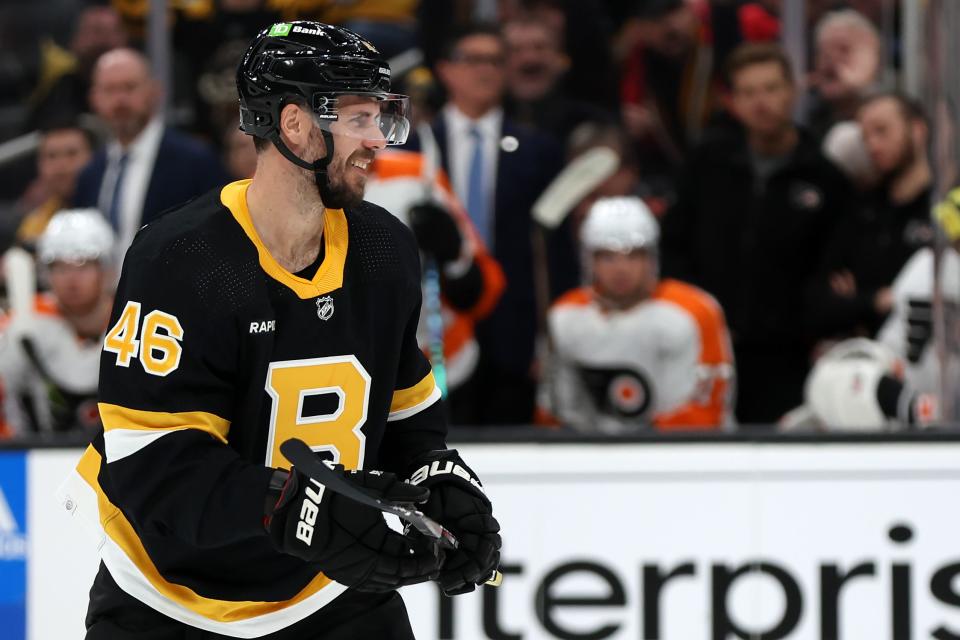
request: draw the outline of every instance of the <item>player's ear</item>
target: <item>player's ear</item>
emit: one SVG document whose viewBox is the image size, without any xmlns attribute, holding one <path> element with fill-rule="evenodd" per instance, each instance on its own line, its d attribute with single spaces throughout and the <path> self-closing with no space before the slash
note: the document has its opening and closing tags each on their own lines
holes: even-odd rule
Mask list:
<svg viewBox="0 0 960 640">
<path fill-rule="evenodd" d="M 291 149 L 296 151 L 305 147 L 309 136 L 310 128 L 308 121 L 311 117 L 303 108 L 296 104 L 291 103 L 284 106 L 280 113 L 279 124 L 279 128 L 280 132 L 287 144 Z"/>
</svg>

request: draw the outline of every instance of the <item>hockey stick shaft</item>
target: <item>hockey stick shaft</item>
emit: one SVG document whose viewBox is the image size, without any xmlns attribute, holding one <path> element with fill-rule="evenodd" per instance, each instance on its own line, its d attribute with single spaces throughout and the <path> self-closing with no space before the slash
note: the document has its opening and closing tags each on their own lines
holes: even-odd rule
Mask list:
<svg viewBox="0 0 960 640">
<path fill-rule="evenodd" d="M 417 510 L 371 496 L 336 473 L 315 455 L 312 449 L 301 440 L 292 437 L 280 444 L 280 451 L 294 467 L 328 489 L 354 501 L 393 515 L 409 523 L 426 536 L 438 539 L 442 547 L 456 549 L 460 543 L 451 532 L 435 521 Z M 486 583 L 498 587 L 502 579 L 500 572 L 495 570 Z"/>
<path fill-rule="evenodd" d="M 444 346 L 444 326 L 439 267 L 435 258 L 427 255 L 424 262 L 423 273 L 423 310 L 426 315 L 426 324 L 429 343 L 428 348 L 436 382 L 443 398 L 447 398 L 448 392 Z M 429 202 L 433 200 L 436 180 L 440 165 L 440 150 L 429 123 L 424 122 L 417 128 L 422 147 L 421 180 L 424 201 Z"/>
<path fill-rule="evenodd" d="M 282 443 L 280 447 L 281 452 L 293 466 L 330 490 L 352 500 L 394 515 L 411 524 L 425 535 L 442 540 L 452 548 L 456 548 L 459 544 L 456 538 L 440 525 L 417 510 L 406 508 L 400 505 L 371 496 L 336 473 L 320 460 L 309 446 L 301 440 L 293 438 Z"/>
<path fill-rule="evenodd" d="M 34 298 L 36 294 L 36 276 L 34 259 L 28 252 L 19 247 L 12 247 L 5 252 L 3 259 L 4 272 L 9 308 L 14 315 L 23 318 L 28 318 L 33 315 L 34 305 Z"/>
</svg>

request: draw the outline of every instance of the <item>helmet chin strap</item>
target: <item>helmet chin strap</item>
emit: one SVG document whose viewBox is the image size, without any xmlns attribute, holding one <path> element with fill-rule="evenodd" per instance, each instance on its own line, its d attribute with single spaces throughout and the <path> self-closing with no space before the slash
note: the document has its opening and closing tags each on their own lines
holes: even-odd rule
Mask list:
<svg viewBox="0 0 960 640">
<path fill-rule="evenodd" d="M 343 208 L 335 202 L 336 198 L 329 186 L 329 181 L 327 173 L 327 168 L 333 158 L 334 152 L 334 141 L 333 136 L 328 130 L 320 129 L 327 153 L 323 157 L 316 160 L 311 163 L 297 156 L 283 141 L 278 131 L 274 130 L 269 139 L 281 154 L 289 161 L 295 165 L 313 172 L 324 206 L 330 208 Z"/>
</svg>

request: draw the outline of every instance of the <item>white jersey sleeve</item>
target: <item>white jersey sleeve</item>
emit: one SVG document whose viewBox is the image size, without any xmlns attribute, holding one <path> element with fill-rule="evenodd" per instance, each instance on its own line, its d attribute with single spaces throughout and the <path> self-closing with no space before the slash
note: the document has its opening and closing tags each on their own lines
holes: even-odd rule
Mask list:
<svg viewBox="0 0 960 640">
<path fill-rule="evenodd" d="M 906 362 L 906 379 L 911 388 L 922 393 L 939 393 L 940 365 L 932 335 L 911 359 L 908 338 L 912 332 L 918 332 L 918 327 L 910 325 L 911 301 L 928 304 L 932 301 L 934 288 L 934 251 L 925 247 L 915 253 L 900 272 L 892 287 L 894 302 L 892 312 L 878 334 L 878 341 L 890 348 Z M 941 287 L 946 305 L 955 309 L 960 303 L 960 255 L 953 249 L 943 251 L 941 266 Z M 955 373 L 960 372 L 960 361 L 952 351 L 948 364 Z"/>
</svg>

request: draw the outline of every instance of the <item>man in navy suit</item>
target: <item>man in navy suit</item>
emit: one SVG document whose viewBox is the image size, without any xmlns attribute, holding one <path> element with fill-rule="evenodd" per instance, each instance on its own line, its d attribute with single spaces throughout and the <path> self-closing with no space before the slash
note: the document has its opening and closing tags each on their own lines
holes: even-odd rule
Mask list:
<svg viewBox="0 0 960 640">
<path fill-rule="evenodd" d="M 565 228 L 549 240 L 546 260 L 535 254 L 533 240 L 534 225 L 530 212 L 532 205 L 561 168 L 563 159 L 560 144 L 548 135 L 519 126 L 505 118 L 501 106 L 504 90 L 504 44 L 497 29 L 476 25 L 458 32 L 446 46 L 436 71 L 447 92 L 448 101 L 432 125 L 445 169 L 482 239 L 502 266 L 507 280 L 505 292 L 493 314 L 476 326 L 481 358 L 472 380 L 451 395 L 452 420 L 462 424 L 520 424 L 532 422 L 535 390 L 534 344 L 537 332 L 537 281 L 549 280 L 549 292 L 540 287 L 541 295 L 553 296 L 576 284 L 577 265 L 573 244 Z"/>
<path fill-rule="evenodd" d="M 81 207 L 97 207 L 107 217 L 117 234 L 119 257 L 125 252 L 137 230 L 164 211 L 225 183 L 228 179 L 215 153 L 201 143 L 164 126 L 159 113 L 161 89 L 151 74 L 146 57 L 132 49 L 120 48 L 105 53 L 98 61 L 93 73 L 90 100 L 93 109 L 106 125 L 111 135 L 106 148 L 97 153 L 78 178 L 75 205 Z"/>
</svg>

